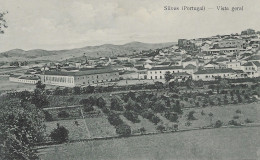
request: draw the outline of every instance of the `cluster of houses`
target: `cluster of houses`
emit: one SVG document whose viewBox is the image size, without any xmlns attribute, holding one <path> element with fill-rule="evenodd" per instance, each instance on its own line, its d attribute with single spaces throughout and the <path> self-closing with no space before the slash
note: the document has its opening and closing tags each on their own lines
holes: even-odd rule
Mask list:
<svg viewBox="0 0 260 160">
<path fill-rule="evenodd" d="M 220 77 L 229 79 L 250 78 L 260 77 L 260 54 L 258 54 L 260 42 L 260 33 L 248 28 L 248 30 L 242 31 L 241 34 L 219 35 L 205 38 L 189 39 L 182 39 L 178 40 L 178 44 L 165 48 L 153 50 L 143 51 L 137 54 L 113 57 L 88 58 L 84 56 L 77 60 L 55 63 L 50 63 L 40 66 L 32 68 L 27 71 L 28 76 L 10 76 L 10 81 L 29 83 L 29 81 L 23 80 L 18 81 L 17 79 L 22 79 L 31 77 L 34 81 L 30 83 L 40 80 L 45 84 L 70 87 L 91 85 L 101 83 L 107 83 L 122 80 L 134 79 L 139 80 L 151 80 L 156 81 L 160 79 L 165 79 L 165 73 L 169 72 L 173 75 L 174 79 L 183 80 L 190 78 L 194 80 L 213 81 Z M 38 79 L 35 79 L 35 74 Z"/>
</svg>

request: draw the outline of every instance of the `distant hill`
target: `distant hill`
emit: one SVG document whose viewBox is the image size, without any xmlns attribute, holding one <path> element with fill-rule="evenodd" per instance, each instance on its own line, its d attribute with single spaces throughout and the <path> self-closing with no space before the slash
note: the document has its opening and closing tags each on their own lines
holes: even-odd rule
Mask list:
<svg viewBox="0 0 260 160">
<path fill-rule="evenodd" d="M 111 56 L 122 55 L 127 55 L 132 54 L 135 52 L 139 52 L 143 50 L 147 50 L 161 48 L 168 47 L 177 43 L 172 42 L 166 43 L 155 43 L 157 44 L 150 43 L 133 42 L 122 45 L 104 44 L 105 45 L 95 46 L 89 46 L 81 48 L 78 48 L 66 50 L 58 50 L 50 51 L 39 49 L 25 51 L 20 49 L 15 49 L 5 52 L 0 53 L 0 62 L 3 61 L 7 62 L 12 61 L 18 60 L 21 61 L 26 60 L 30 61 L 41 60 L 49 60 L 54 61 L 52 60 L 58 61 L 77 57 L 81 57 L 85 53 L 86 56 L 93 57 Z"/>
</svg>

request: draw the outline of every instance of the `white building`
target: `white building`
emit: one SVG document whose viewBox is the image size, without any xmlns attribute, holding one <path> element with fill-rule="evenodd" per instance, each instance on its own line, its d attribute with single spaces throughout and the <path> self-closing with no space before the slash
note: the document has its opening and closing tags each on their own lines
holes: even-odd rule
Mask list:
<svg viewBox="0 0 260 160">
<path fill-rule="evenodd" d="M 166 67 L 154 67 L 147 71 L 147 79 L 162 79 L 166 78 L 164 76 L 167 71 L 169 71 L 171 73 L 178 73 L 183 72 L 183 67 L 181 66 L 170 66 Z"/>
<path fill-rule="evenodd" d="M 40 79 L 40 77 L 36 76 L 32 76 L 16 75 L 10 75 L 9 77 L 9 81 L 14 82 L 21 83 L 32 84 L 36 84 Z"/>
<path fill-rule="evenodd" d="M 220 77 L 221 78 L 231 79 L 242 78 L 246 77 L 246 76 L 243 71 L 235 71 L 231 69 L 211 69 L 207 70 L 200 70 L 196 72 L 192 75 L 192 79 L 197 81 L 198 80 L 209 81 L 213 81 Z"/>
</svg>

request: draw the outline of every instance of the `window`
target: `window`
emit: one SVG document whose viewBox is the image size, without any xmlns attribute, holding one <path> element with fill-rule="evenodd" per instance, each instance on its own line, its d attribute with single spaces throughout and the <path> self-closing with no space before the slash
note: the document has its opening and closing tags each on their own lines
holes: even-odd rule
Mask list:
<svg viewBox="0 0 260 160">
<path fill-rule="evenodd" d="M 155 76 L 155 79 L 157 79 L 157 76 Z"/>
<path fill-rule="evenodd" d="M 162 76 L 160 76 L 160 79 L 162 79 Z"/>
<path fill-rule="evenodd" d="M 162 73 L 161 70 L 160 73 Z"/>
<path fill-rule="evenodd" d="M 154 79 L 152 77 L 151 75 L 151 79 Z"/>
</svg>

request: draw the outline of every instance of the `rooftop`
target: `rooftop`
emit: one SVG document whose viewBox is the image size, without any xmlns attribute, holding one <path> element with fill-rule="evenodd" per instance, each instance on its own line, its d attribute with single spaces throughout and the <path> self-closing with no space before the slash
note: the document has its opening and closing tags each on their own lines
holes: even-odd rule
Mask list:
<svg viewBox="0 0 260 160">
<path fill-rule="evenodd" d="M 190 64 L 186 66 L 185 69 L 196 69 L 196 66 L 192 64 Z"/>
<path fill-rule="evenodd" d="M 248 62 L 242 65 L 243 66 L 253 66 L 255 65 L 251 62 Z"/>
<path fill-rule="evenodd" d="M 260 60 L 260 55 L 256 55 L 252 56 L 245 60 Z"/>
<path fill-rule="evenodd" d="M 164 67 L 154 67 L 149 70 L 170 70 L 179 69 L 183 69 L 183 67 L 181 66 L 168 66 Z"/>
<path fill-rule="evenodd" d="M 200 70 L 194 73 L 195 74 L 208 74 L 223 73 L 232 73 L 235 71 L 231 69 L 209 69 L 207 70 Z"/>
<path fill-rule="evenodd" d="M 97 69 L 95 70 L 91 69 L 89 70 L 81 71 L 73 72 L 57 71 L 47 71 L 43 74 L 46 75 L 54 75 L 69 76 L 82 76 L 86 75 L 101 74 L 106 73 L 119 72 L 111 69 Z"/>
</svg>

